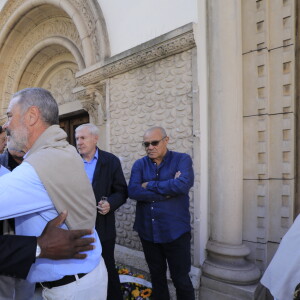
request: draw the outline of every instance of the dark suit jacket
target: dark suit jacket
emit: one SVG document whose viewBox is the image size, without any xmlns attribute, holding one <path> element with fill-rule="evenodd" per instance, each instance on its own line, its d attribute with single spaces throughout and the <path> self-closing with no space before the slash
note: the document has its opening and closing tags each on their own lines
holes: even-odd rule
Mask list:
<svg viewBox="0 0 300 300">
<path fill-rule="evenodd" d="M 26 279 L 31 266 L 35 261 L 36 248 L 37 242 L 37 238 L 35 237 L 25 236 L 8 235 L 4 236 L 0 236 L 0 274 L 18 278 Z"/>
<path fill-rule="evenodd" d="M 0 154 L 0 164 L 9 169 L 10 170 L 8 166 L 8 161 L 9 159 L 8 154 L 9 156 L 7 148 L 4 153 Z"/>
<path fill-rule="evenodd" d="M 115 218 L 114 213 L 121 205 L 125 203 L 128 196 L 127 188 L 127 184 L 125 179 L 119 159 L 114 155 L 108 152 L 103 151 L 98 148 L 98 160 L 94 172 L 92 184 L 97 203 L 100 201 L 102 196 L 108 197 L 108 201 L 110 205 L 110 211 L 108 214 L 104 215 L 97 213 L 96 224 L 96 229 L 99 235 L 101 241 L 103 241 L 116 238 Z"/>
</svg>

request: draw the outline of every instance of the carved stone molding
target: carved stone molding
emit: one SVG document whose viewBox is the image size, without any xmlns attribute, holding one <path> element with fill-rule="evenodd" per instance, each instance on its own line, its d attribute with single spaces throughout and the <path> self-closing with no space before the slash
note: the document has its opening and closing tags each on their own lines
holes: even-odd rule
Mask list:
<svg viewBox="0 0 300 300">
<path fill-rule="evenodd" d="M 171 39 L 159 43 L 147 48 L 134 53 L 98 68 L 94 70 L 84 74 L 79 74 L 77 78 L 79 85 L 86 86 L 103 80 L 116 75 L 127 72 L 138 67 L 148 64 L 152 62 L 158 61 L 169 56 L 182 52 L 195 47 L 194 32 L 190 30 Z M 113 58 L 109 59 L 112 60 Z"/>
<path fill-rule="evenodd" d="M 16 0 L 7 2 L 0 12 L 0 43 L 1 55 L 0 62 L 4 76 L 0 84 L 0 93 L 2 101 L 1 106 L 3 112 L 7 106 L 11 94 L 20 88 L 27 87 L 38 79 L 44 70 L 41 66 L 49 65 L 48 62 L 54 58 L 65 53 L 69 53 L 75 59 L 68 59 L 62 63 L 73 61 L 78 65 L 78 69 L 82 69 L 98 62 L 103 62 L 104 58 L 109 56 L 109 44 L 105 22 L 101 9 L 97 0 L 86 1 L 74 0 L 67 0 L 63 1 L 57 0 Z M 100 96 L 96 95 L 97 101 L 101 104 Z M 36 58 L 37 67 L 32 63 Z M 30 76 L 31 81 L 23 80 Z"/>
<path fill-rule="evenodd" d="M 72 92 L 73 87 L 74 89 L 75 83 L 74 74 L 72 69 L 68 68 L 64 68 L 64 69 L 58 71 L 54 73 L 45 85 L 45 88 L 50 91 L 56 100 L 59 106 L 60 105 L 69 102 L 71 102 L 75 100 L 74 94 Z"/>
<path fill-rule="evenodd" d="M 8 104 L 9 99 L 9 95 L 14 94 L 14 85 L 17 75 L 20 71 L 20 66 L 25 59 L 28 52 L 32 49 L 32 45 L 35 45 L 45 39 L 45 36 L 49 37 L 58 35 L 65 38 L 69 40 L 76 45 L 77 45 L 78 49 L 82 48 L 79 36 L 73 23 L 69 19 L 63 18 L 57 18 L 55 19 L 51 19 L 37 26 L 32 30 L 31 34 L 22 40 L 19 44 L 12 57 L 10 57 L 10 64 L 7 73 L 8 75 L 6 79 L 5 86 L 6 96 L 5 100 Z M 56 55 L 63 53 L 61 49 L 61 51 L 57 51 Z M 59 20 L 59 22 L 56 21 Z"/>
<path fill-rule="evenodd" d="M 36 7 L 47 4 L 62 8 L 71 17 L 76 13 L 80 16 L 77 21 L 80 19 L 81 24 L 76 24 L 75 23 L 76 27 L 80 26 L 85 28 L 88 36 L 95 51 L 95 61 L 100 61 L 104 57 L 108 55 L 109 51 L 108 39 L 106 29 L 105 21 L 100 7 L 97 1 L 65 0 L 61 5 L 59 0 L 36 0 L 35 3 Z M 0 24 L 0 28 L 3 28 L 5 24 L 20 7 L 28 7 L 28 3 L 33 2 L 30 0 L 15 0 L 13 1 L 8 1 L 4 7 L 1 12 Z M 103 24 L 100 26 L 96 24 L 98 24 Z M 104 40 L 106 43 L 102 44 Z"/>
<path fill-rule="evenodd" d="M 101 84 L 103 85 L 92 85 L 87 87 L 87 88 L 76 93 L 76 97 L 79 98 L 82 104 L 83 109 L 87 111 L 89 114 L 91 118 L 91 122 L 99 126 L 104 125 L 107 119 L 106 112 L 106 101 L 105 92 L 106 90 L 105 85 Z"/>
</svg>

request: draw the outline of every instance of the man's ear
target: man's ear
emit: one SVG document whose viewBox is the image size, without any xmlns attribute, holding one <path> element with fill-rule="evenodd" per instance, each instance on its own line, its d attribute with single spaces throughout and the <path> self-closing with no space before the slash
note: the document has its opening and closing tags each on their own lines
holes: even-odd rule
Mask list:
<svg viewBox="0 0 300 300">
<path fill-rule="evenodd" d="M 26 116 L 29 126 L 32 126 L 36 124 L 40 118 L 40 112 L 38 107 L 36 106 L 31 106 L 28 110 Z"/>
</svg>

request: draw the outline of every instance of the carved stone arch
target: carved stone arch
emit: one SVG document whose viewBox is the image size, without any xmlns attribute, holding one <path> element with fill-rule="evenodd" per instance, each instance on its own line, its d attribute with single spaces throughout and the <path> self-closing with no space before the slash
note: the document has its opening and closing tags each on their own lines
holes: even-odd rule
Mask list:
<svg viewBox="0 0 300 300">
<path fill-rule="evenodd" d="M 56 70 L 62 66 L 67 66 L 74 65 L 75 74 L 78 70 L 78 67 L 73 57 L 68 53 L 62 53 L 62 54 L 54 58 L 50 61 L 49 61 L 44 65 L 43 65 L 41 70 L 38 72 L 38 76 L 32 78 L 31 85 L 34 86 L 44 86 L 47 81 L 47 79 L 51 73 L 55 70 Z"/>
<path fill-rule="evenodd" d="M 0 79 L 0 89 L 2 114 L 4 114 L 11 95 L 19 89 L 30 86 L 48 85 L 44 81 L 45 75 L 49 70 L 66 74 L 69 79 L 71 73 L 75 75 L 76 71 L 82 70 L 94 63 L 103 61 L 109 54 L 109 47 L 105 22 L 101 10 L 97 1 L 55 0 L 16 0 L 8 1 L 0 14 L 0 63 L 2 67 L 3 79 Z M 71 85 L 75 85 L 74 80 Z M 50 65 L 54 63 L 55 67 Z"/>
<path fill-rule="evenodd" d="M 16 75 L 14 79 L 15 79 L 15 85 L 13 86 L 13 90 L 18 90 L 18 88 L 20 84 L 20 79 L 23 74 L 25 69 L 27 68 L 34 56 L 38 53 L 43 49 L 50 46 L 56 45 L 60 45 L 64 47 L 71 53 L 80 69 L 82 68 L 83 64 L 82 58 L 77 48 L 69 41 L 65 39 L 61 38 L 56 38 L 52 37 L 52 38 L 47 39 L 37 44 L 27 53 L 26 54 L 19 67 L 18 73 Z"/>
<path fill-rule="evenodd" d="M 6 55 L 6 71 L 7 75 L 4 84 L 5 95 L 3 97 L 4 103 L 2 103 L 5 107 L 9 101 L 10 95 L 14 93 L 18 88 L 20 79 L 26 67 L 30 62 L 34 56 L 42 52 L 45 52 L 45 57 L 51 60 L 53 56 L 60 54 L 63 51 L 68 51 L 74 58 L 77 63 L 79 68 L 83 67 L 83 58 L 80 52 L 80 48 L 76 46 L 78 36 L 72 23 L 68 21 L 57 23 L 53 21 L 45 23 L 41 23 L 32 30 L 32 36 L 23 38 L 19 43 L 18 47 L 16 47 L 13 54 L 10 59 Z M 48 28 L 50 24 L 52 28 Z M 60 35 L 60 37 L 56 37 L 56 35 Z"/>
<path fill-rule="evenodd" d="M 44 6 L 50 5 L 62 10 L 73 22 L 76 27 L 82 42 L 83 50 L 86 66 L 89 66 L 95 63 L 103 60 L 110 55 L 110 51 L 108 35 L 106 25 L 102 11 L 97 0 L 86 1 L 66 0 L 18 0 L 14 1 L 8 1 L 0 14 L 0 28 L 2 28 L 0 34 L 0 50 L 6 41 L 7 37 L 18 22 L 32 10 Z"/>
</svg>

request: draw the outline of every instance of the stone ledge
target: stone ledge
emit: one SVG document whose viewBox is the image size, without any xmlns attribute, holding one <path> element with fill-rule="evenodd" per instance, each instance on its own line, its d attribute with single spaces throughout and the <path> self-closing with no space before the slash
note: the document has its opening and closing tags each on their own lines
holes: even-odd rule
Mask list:
<svg viewBox="0 0 300 300">
<path fill-rule="evenodd" d="M 193 23 L 188 24 L 138 46 L 109 58 L 103 63 L 98 63 L 94 65 L 76 73 L 76 77 L 78 85 L 85 86 L 98 82 L 119 74 L 124 73 L 135 68 L 142 66 L 161 59 L 190 49 L 195 47 L 195 42 L 193 28 Z"/>
<path fill-rule="evenodd" d="M 207 300 L 216 300 L 214 299 L 223 300 L 266 300 L 266 289 L 262 285 L 258 283 L 258 284 L 243 286 L 236 285 L 225 283 L 212 279 L 202 276 L 201 280 L 200 293 L 200 299 Z"/>
</svg>

